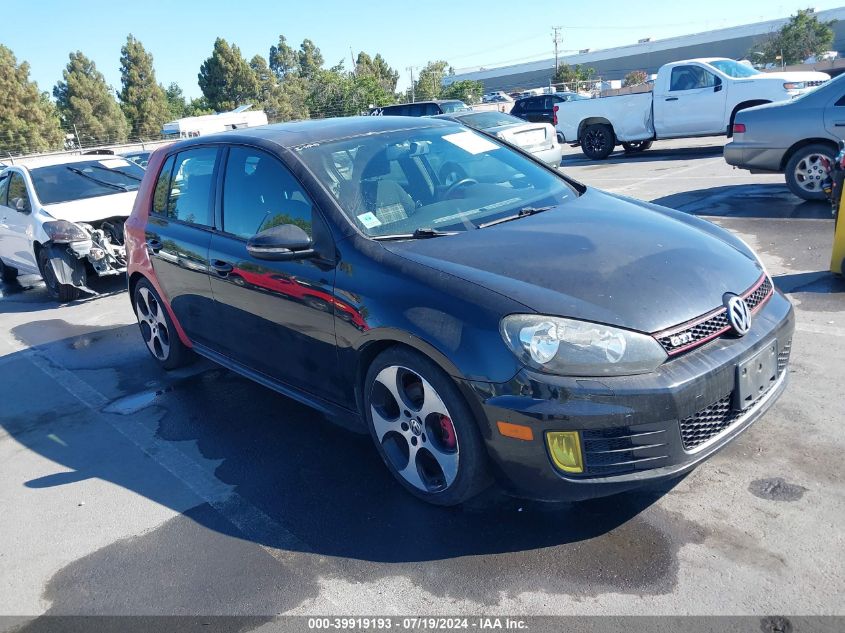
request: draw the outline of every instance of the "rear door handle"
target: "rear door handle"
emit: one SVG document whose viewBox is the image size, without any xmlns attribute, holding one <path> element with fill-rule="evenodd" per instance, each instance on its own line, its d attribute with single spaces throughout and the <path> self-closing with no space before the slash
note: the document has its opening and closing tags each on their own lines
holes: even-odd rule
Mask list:
<svg viewBox="0 0 845 633">
<path fill-rule="evenodd" d="M 676 97 L 668 97 L 670 98 L 666 98 L 665 101 L 676 101 L 679 99 Z"/>
<path fill-rule="evenodd" d="M 215 260 L 211 262 L 212 269 L 220 276 L 224 277 L 233 271 L 233 266 L 227 262 L 220 260 Z"/>
<path fill-rule="evenodd" d="M 162 248 L 162 244 L 159 240 L 152 238 L 146 240 L 147 247 L 153 254 L 157 254 Z"/>
<path fill-rule="evenodd" d="M 835 122 L 834 121 L 834 126 L 837 127 L 845 127 L 845 122 L 839 121 Z"/>
</svg>

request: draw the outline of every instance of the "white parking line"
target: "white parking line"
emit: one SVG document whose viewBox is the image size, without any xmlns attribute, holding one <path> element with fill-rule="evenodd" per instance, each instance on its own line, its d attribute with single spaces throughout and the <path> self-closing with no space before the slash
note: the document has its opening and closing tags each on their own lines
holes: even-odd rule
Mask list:
<svg viewBox="0 0 845 633">
<path fill-rule="evenodd" d="M 683 173 L 694 170 L 701 169 L 706 165 L 718 162 L 723 162 L 723 157 L 717 157 L 697 162 L 682 168 L 669 170 L 668 172 L 659 176 L 648 178 L 642 178 L 629 185 L 615 189 L 615 192 L 625 191 L 644 183 L 654 182 L 668 178 L 674 178 Z"/>
</svg>

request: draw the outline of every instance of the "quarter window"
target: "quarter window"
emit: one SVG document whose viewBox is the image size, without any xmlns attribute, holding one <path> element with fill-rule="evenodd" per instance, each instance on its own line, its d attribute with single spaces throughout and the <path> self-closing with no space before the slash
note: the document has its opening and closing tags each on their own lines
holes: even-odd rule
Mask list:
<svg viewBox="0 0 845 633">
<path fill-rule="evenodd" d="M 9 181 L 9 175 L 5 175 L 0 177 L 0 205 L 6 206 L 7 202 L 7 196 Z"/>
<path fill-rule="evenodd" d="M 679 91 L 704 88 L 711 88 L 716 86 L 716 76 L 700 67 L 691 65 L 673 67 L 670 79 L 670 91 Z"/>
<path fill-rule="evenodd" d="M 166 160 L 158 177 L 153 198 L 153 212 L 160 215 L 166 215 L 168 197 L 168 193 L 170 188 L 170 180 L 175 156 L 170 156 Z"/>
<path fill-rule="evenodd" d="M 14 209 L 27 212 L 31 211 L 31 204 L 29 195 L 23 177 L 18 172 L 12 172 L 8 187 L 8 206 Z"/>
<path fill-rule="evenodd" d="M 246 239 L 271 227 L 293 223 L 312 235 L 312 203 L 288 169 L 277 159 L 257 149 L 241 147 L 231 147 L 227 161 L 223 189 L 223 228 L 226 232 Z"/>
<path fill-rule="evenodd" d="M 176 157 L 173 165 L 164 216 L 187 223 L 211 226 L 211 206 L 214 169 L 218 149 L 211 147 L 204 147 L 180 152 Z M 161 183 L 161 177 L 157 186 Z"/>
</svg>

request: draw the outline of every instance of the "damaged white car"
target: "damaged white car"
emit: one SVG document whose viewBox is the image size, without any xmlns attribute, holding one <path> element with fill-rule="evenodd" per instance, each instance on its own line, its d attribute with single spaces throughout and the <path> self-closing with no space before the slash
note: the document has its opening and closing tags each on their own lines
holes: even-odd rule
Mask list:
<svg viewBox="0 0 845 633">
<path fill-rule="evenodd" d="M 87 285 L 90 275 L 103 276 L 122 274 L 126 269 L 126 257 L 122 225 L 131 211 L 144 171 L 141 167 L 121 157 L 64 156 L 48 164 L 8 167 L 0 173 L 0 275 L 5 282 L 14 281 L 18 274 L 37 274 L 42 277 L 51 295 L 60 302 L 74 301 L 83 292 L 97 294 Z"/>
</svg>

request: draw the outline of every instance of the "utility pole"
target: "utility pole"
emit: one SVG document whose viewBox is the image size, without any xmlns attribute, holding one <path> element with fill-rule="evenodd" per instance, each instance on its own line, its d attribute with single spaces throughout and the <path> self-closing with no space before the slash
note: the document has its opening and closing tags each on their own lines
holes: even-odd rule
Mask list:
<svg viewBox="0 0 845 633">
<path fill-rule="evenodd" d="M 562 26 L 553 26 L 553 39 L 555 55 L 555 71 L 557 72 L 559 65 L 559 45 L 561 42 L 561 34 Z"/>
<path fill-rule="evenodd" d="M 414 72 L 415 66 L 410 66 L 405 68 L 410 72 L 411 84 L 411 103 L 415 102 L 415 95 L 414 76 Z"/>
<path fill-rule="evenodd" d="M 353 50 L 351 46 L 350 45 L 349 51 L 350 49 L 350 56 L 352 67 L 351 65 L 352 72 L 355 72 L 356 68 L 356 63 Z"/>
</svg>

